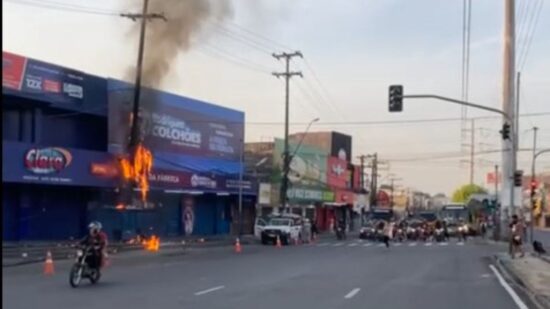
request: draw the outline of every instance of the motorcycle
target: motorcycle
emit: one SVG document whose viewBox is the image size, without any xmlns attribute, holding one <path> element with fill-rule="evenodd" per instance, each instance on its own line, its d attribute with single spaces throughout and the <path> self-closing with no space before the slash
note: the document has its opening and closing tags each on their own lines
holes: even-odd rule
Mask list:
<svg viewBox="0 0 550 309">
<path fill-rule="evenodd" d="M 70 271 L 69 280 L 71 287 L 75 288 L 79 286 L 82 279 L 87 277 L 93 285 L 98 282 L 101 276 L 100 267 L 95 268 L 91 267 L 88 263 L 88 258 L 93 254 L 92 249 L 89 245 L 85 249 L 77 249 L 76 260 Z"/>
<path fill-rule="evenodd" d="M 339 225 L 336 229 L 336 234 L 337 240 L 345 240 L 346 238 L 346 233 L 344 228 L 340 226 Z"/>
<path fill-rule="evenodd" d="M 441 242 L 445 241 L 445 236 L 443 228 L 437 228 L 434 233 L 434 237 L 436 242 Z"/>
<path fill-rule="evenodd" d="M 458 234 L 459 240 L 464 241 L 466 241 L 468 235 L 469 229 L 467 225 L 463 225 L 458 227 Z"/>
<path fill-rule="evenodd" d="M 394 234 L 394 239 L 399 242 L 403 242 L 404 241 L 406 237 L 405 232 L 400 228 L 396 228 L 398 229 L 394 229 L 393 236 Z"/>
</svg>

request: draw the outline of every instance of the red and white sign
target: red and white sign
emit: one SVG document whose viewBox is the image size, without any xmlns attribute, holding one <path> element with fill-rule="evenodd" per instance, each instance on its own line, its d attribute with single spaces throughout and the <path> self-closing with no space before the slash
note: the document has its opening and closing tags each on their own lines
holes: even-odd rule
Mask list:
<svg viewBox="0 0 550 309">
<path fill-rule="evenodd" d="M 43 85 L 43 90 L 47 92 L 58 93 L 62 92 L 61 91 L 61 86 L 60 82 L 51 80 L 45 79 Z"/>
<path fill-rule="evenodd" d="M 6 52 L 3 52 L 2 79 L 2 84 L 3 88 L 7 88 L 17 90 L 21 90 L 22 83 L 27 59 L 24 57 Z"/>
<path fill-rule="evenodd" d="M 329 157 L 327 161 L 327 182 L 330 187 L 341 188 L 347 188 L 350 177 L 349 172 L 347 168 L 348 163 L 344 160 L 340 159 L 336 157 Z"/>
<path fill-rule="evenodd" d="M 48 148 L 33 148 L 28 150 L 25 155 L 24 160 L 25 167 L 30 171 L 36 174 L 46 174 L 57 173 L 69 166 L 72 160 L 72 154 L 67 150 L 62 148 L 50 147 Z"/>
<path fill-rule="evenodd" d="M 497 184 L 501 183 L 501 180 L 502 176 L 500 172 L 497 176 L 495 176 L 495 172 L 488 172 L 486 178 L 486 183 L 489 184 L 493 184 L 497 183 Z"/>
</svg>

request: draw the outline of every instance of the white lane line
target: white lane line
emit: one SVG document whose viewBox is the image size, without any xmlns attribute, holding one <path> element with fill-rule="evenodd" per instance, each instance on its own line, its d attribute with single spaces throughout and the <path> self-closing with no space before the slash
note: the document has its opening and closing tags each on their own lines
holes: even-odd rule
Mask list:
<svg viewBox="0 0 550 309">
<path fill-rule="evenodd" d="M 499 282 L 504 288 L 512 298 L 518 307 L 518 308 L 523 309 L 529 309 L 516 293 L 510 286 L 503 278 L 502 276 L 495 267 L 495 266 L 491 264 L 489 266 L 497 278 Z"/>
<path fill-rule="evenodd" d="M 367 247 L 372 246 L 372 243 L 367 243 L 363 245 L 363 247 Z"/>
<path fill-rule="evenodd" d="M 194 293 L 195 296 L 199 296 L 202 295 L 219 290 L 225 288 L 225 286 L 221 285 L 223 286 L 218 286 L 208 289 L 204 290 Z"/>
<path fill-rule="evenodd" d="M 359 245 L 356 243 L 352 243 L 347 246 L 352 247 Z"/>
<path fill-rule="evenodd" d="M 410 242 L 409 246 L 412 247 L 417 245 L 417 243 L 415 242 L 411 243 Z"/>
<path fill-rule="evenodd" d="M 360 290 L 360 288 L 356 288 L 352 290 L 349 293 L 344 296 L 345 299 L 349 299 L 355 296 Z"/>
</svg>

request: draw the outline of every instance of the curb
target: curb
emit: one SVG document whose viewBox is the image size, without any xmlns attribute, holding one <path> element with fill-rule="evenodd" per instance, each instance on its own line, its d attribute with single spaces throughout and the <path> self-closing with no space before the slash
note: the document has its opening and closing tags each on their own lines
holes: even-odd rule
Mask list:
<svg viewBox="0 0 550 309">
<path fill-rule="evenodd" d="M 513 283 L 524 291 L 529 298 L 529 300 L 535 304 L 539 308 L 543 308 L 550 309 L 550 299 L 546 296 L 535 293 L 513 270 L 509 267 L 496 255 L 494 257 L 495 265 L 500 272 L 506 277 L 512 280 Z"/>
</svg>

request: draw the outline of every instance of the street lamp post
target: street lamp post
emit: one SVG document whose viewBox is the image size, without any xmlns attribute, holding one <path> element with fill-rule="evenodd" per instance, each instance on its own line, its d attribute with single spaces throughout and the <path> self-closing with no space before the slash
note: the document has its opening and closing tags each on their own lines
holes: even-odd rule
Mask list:
<svg viewBox="0 0 550 309">
<path fill-rule="evenodd" d="M 310 121 L 299 142 L 297 146 L 291 155 L 287 157 L 288 153 L 286 153 L 284 158 L 286 167 L 287 170 L 283 173 L 283 184 L 281 188 L 281 204 L 285 210 L 286 206 L 287 196 L 287 191 L 289 186 L 288 177 L 288 170 L 290 169 L 290 165 L 294 157 L 300 148 L 313 123 L 318 122 L 321 118 L 315 118 Z"/>
</svg>

